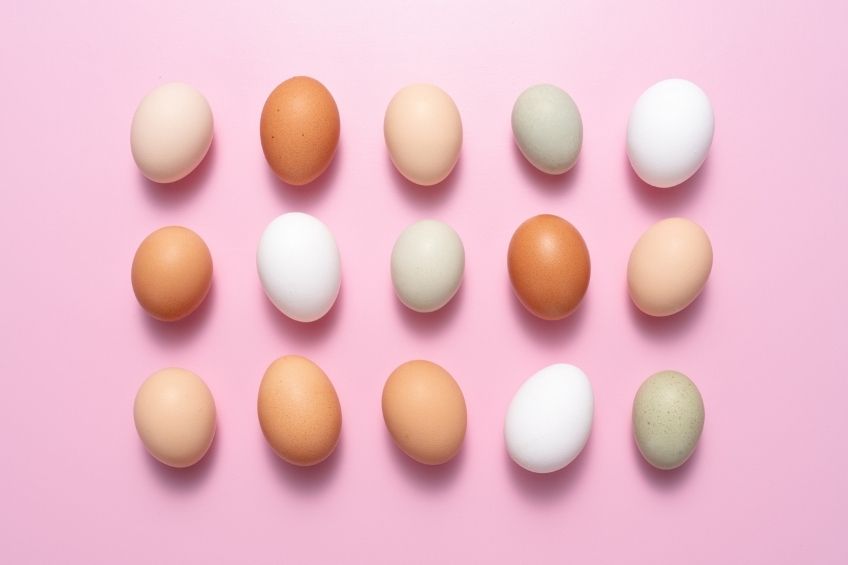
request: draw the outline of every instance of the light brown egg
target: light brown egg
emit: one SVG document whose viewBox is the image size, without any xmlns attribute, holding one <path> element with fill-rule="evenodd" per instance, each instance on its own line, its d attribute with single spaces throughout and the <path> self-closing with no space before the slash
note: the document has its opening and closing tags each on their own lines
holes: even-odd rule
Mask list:
<svg viewBox="0 0 848 565">
<path fill-rule="evenodd" d="M 588 249 L 581 235 L 573 225 L 558 216 L 546 214 L 533 217 L 521 224 L 512 237 L 508 251 L 508 271 L 515 294 L 528 311 L 542 319 L 557 320 L 566 317 L 576 309 L 586 292 L 590 277 L 590 261 Z"/>
<path fill-rule="evenodd" d="M 640 238 L 632 250 L 628 265 L 627 279 L 630 295 L 635 305 L 644 313 L 658 317 L 672 315 L 684 309 L 696 299 L 704 288 L 712 268 L 713 253 L 710 241 L 705 231 L 697 224 L 685 218 L 669 218 L 654 224 Z"/>
<path fill-rule="evenodd" d="M 340 134 L 340 120 L 337 106 L 333 97 L 323 84 L 310 77 L 299 76 L 288 79 L 276 87 L 269 96 L 262 111 L 260 123 L 261 144 L 267 161 L 278 177 L 288 184 L 300 186 L 312 182 L 326 170 L 334 157 Z"/>
<path fill-rule="evenodd" d="M 131 272 L 132 287 L 139 304 L 154 318 L 164 321 L 175 321 L 186 317 L 202 303 L 211 286 L 212 274 L 212 259 L 208 248 L 200 236 L 188 228 L 177 226 L 168 226 L 155 231 L 142 241 L 134 257 Z"/>
<path fill-rule="evenodd" d="M 263 434 L 274 451 L 284 460 L 297 466 L 310 466 L 322 462 L 334 451 L 339 439 L 341 427 L 341 408 L 335 389 L 326 374 L 312 360 L 296 355 L 288 355 L 275 360 L 266 371 L 260 385 L 258 399 L 258 418 Z"/>
<path fill-rule="evenodd" d="M 195 464 L 206 454 L 214 438 L 216 426 L 216 410 L 213 397 L 209 389 L 200 377 L 186 370 L 177 368 L 166 368 L 155 373 L 145 380 L 136 395 L 134 405 L 134 420 L 137 431 L 148 452 L 159 461 L 172 467 L 183 468 Z"/>
<path fill-rule="evenodd" d="M 437 364 L 422 359 L 401 364 L 390 376 L 384 386 L 382 398 L 382 411 L 387 428 L 398 447 L 411 458 L 423 464 L 436 465 L 447 462 L 457 454 L 465 437 L 467 418 L 465 401 L 460 387 L 449 373 Z"/>
</svg>

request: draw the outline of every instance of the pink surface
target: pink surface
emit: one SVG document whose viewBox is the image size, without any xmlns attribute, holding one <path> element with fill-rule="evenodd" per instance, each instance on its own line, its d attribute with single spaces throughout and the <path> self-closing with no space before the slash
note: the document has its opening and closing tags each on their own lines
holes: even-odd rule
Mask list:
<svg viewBox="0 0 848 565">
<path fill-rule="evenodd" d="M 17 2 L 3 10 L 0 38 L 0 105 L 2 297 L 0 427 L 0 563 L 533 562 L 846 563 L 846 315 L 848 182 L 844 136 L 848 126 L 846 10 L 842 3 L 638 2 L 444 2 L 433 3 L 289 3 Z M 575 363 L 589 374 L 596 393 L 596 419 L 589 446 L 573 465 L 555 476 L 530 476 L 508 461 L 502 440 L 502 415 L 523 379 L 557 361 Z M 645 87 L 670 75 L 690 78 L 711 95 L 718 125 L 706 167 L 677 191 L 652 191 L 633 177 L 623 150 L 629 108 Z M 319 469 L 297 470 L 279 461 L 263 442 L 254 410 L 259 379 L 270 361 L 286 352 L 308 355 L 324 368 L 336 385 L 345 413 L 341 446 Z M 260 291 L 254 249 L 266 222 L 290 209 L 316 214 L 334 230 L 343 257 L 343 290 L 333 312 L 320 323 L 303 327 L 276 312 Z M 410 358 L 431 358 L 451 371 L 464 389 L 469 411 L 468 438 L 459 459 L 441 469 L 411 464 L 391 444 L 380 413 L 380 388 L 393 367 Z M 541 211 L 561 214 L 581 229 L 592 255 L 592 281 L 583 307 L 563 324 L 531 319 L 511 295 L 504 261 L 509 237 L 522 220 Z M 342 116 L 342 141 L 332 169 L 314 185 L 300 191 L 278 183 L 263 160 L 257 123 L 264 99 L 278 81 L 303 73 L 321 79 L 335 96 Z M 715 248 L 714 272 L 703 297 L 673 319 L 650 320 L 636 312 L 626 295 L 625 266 L 632 244 L 652 222 L 672 215 L 688 216 L 706 227 Z M 219 434 L 205 462 L 186 473 L 165 469 L 146 455 L 133 428 L 131 406 L 136 389 L 148 374 L 170 364 L 192 369 L 210 384 L 219 409 Z M 133 108 L 149 89 L 171 79 L 187 81 L 205 93 L 216 117 L 214 147 L 201 168 L 178 186 L 155 186 L 139 176 L 127 143 Z M 389 163 L 382 137 L 382 113 L 395 90 L 412 81 L 434 81 L 455 97 L 466 134 L 459 167 L 442 187 L 422 191 L 403 181 Z M 178 222 L 202 234 L 215 260 L 214 288 L 204 307 L 184 323 L 165 325 L 146 317 L 134 300 L 128 276 L 134 248 L 154 228 Z M 631 439 L 630 410 L 635 390 L 647 375 L 667 367 L 681 370 L 697 381 L 705 400 L 708 420 L 695 458 L 674 474 L 654 472 L 642 462 Z M 466 280 L 458 297 L 442 312 L 428 317 L 407 312 L 392 295 L 389 252 L 401 228 L 422 217 L 442 218 L 459 230 L 467 250 Z M 558 83 L 572 94 L 584 115 L 585 139 L 578 167 L 560 179 L 540 176 L 523 161 L 511 138 L 509 113 L 522 88 L 541 81 Z"/>
</svg>

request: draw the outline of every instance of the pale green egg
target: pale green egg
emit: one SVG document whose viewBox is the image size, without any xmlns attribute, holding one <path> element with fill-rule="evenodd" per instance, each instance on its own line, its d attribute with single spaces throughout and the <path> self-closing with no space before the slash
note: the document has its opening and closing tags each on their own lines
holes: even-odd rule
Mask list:
<svg viewBox="0 0 848 565">
<path fill-rule="evenodd" d="M 548 84 L 540 84 L 529 88 L 520 95 L 514 105 L 511 119 L 513 132 L 517 145 L 527 160 L 536 168 L 548 174 L 561 174 L 572 168 L 576 162 L 582 145 L 583 129 L 581 116 L 576 104 L 569 94 L 556 86 Z"/>
</svg>

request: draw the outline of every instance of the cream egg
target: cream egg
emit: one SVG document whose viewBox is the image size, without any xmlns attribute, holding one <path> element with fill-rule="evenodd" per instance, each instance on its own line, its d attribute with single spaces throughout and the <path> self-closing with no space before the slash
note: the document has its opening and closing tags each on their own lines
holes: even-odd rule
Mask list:
<svg viewBox="0 0 848 565">
<path fill-rule="evenodd" d="M 565 173 L 575 165 L 582 146 L 583 126 L 579 109 L 570 95 L 558 87 L 550 84 L 542 84 L 529 87 L 519 96 L 514 105 L 511 118 L 512 128 L 516 143 L 525 158 L 535 167 L 545 173 L 555 175 Z"/>
</svg>

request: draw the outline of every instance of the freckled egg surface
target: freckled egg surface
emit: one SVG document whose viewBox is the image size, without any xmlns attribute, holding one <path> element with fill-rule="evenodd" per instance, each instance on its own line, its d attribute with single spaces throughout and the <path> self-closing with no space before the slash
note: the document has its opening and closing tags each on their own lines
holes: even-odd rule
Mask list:
<svg viewBox="0 0 848 565">
<path fill-rule="evenodd" d="M 298 76 L 285 81 L 275 88 L 269 96 L 263 108 L 260 121 L 260 135 L 262 147 L 267 161 L 278 177 L 288 184 L 300 186 L 312 182 L 328 168 L 335 154 L 340 134 L 340 121 L 338 109 L 334 98 L 324 85 L 310 77 Z"/>
<path fill-rule="evenodd" d="M 154 318 L 164 321 L 176 321 L 189 315 L 203 302 L 211 286 L 212 274 L 212 259 L 208 248 L 203 240 L 192 230 L 179 226 L 168 226 L 155 231 L 144 239 L 137 250 L 131 268 L 132 287 L 139 304 Z"/>
<path fill-rule="evenodd" d="M 588 249 L 581 235 L 571 223 L 557 216 L 546 214 L 528 219 L 516 230 L 510 242 L 508 252 L 508 272 L 515 294 L 528 311 L 543 319 L 556 320 L 566 317 L 576 309 L 584 296 L 588 287 L 590 275 L 590 262 Z"/>
<path fill-rule="evenodd" d="M 511 118 L 513 134 L 518 147 L 526 159 L 535 167 L 541 171 L 553 175 L 565 173 L 575 165 L 582 145 L 583 131 L 582 120 L 576 104 L 569 94 L 556 86 L 548 84 L 541 84 L 529 87 L 519 96 L 514 105 Z"/>
<path fill-rule="evenodd" d="M 336 447 L 340 436 L 342 418 L 339 400 L 333 384 L 321 368 L 309 359 L 296 355 L 288 355 L 275 360 L 266 371 L 260 384 L 257 407 L 260 426 L 267 441 L 274 451 L 284 460 L 297 466 L 310 466 L 320 463 L 330 456 Z"/>
<path fill-rule="evenodd" d="M 466 406 L 463 394 L 458 384 L 448 372 L 437 364 L 422 359 L 401 364 L 390 376 L 384 386 L 382 398 L 382 409 L 387 428 L 397 446 L 412 459 L 427 465 L 438 465 L 451 460 L 459 451 L 465 436 L 467 420 Z"/>
</svg>

